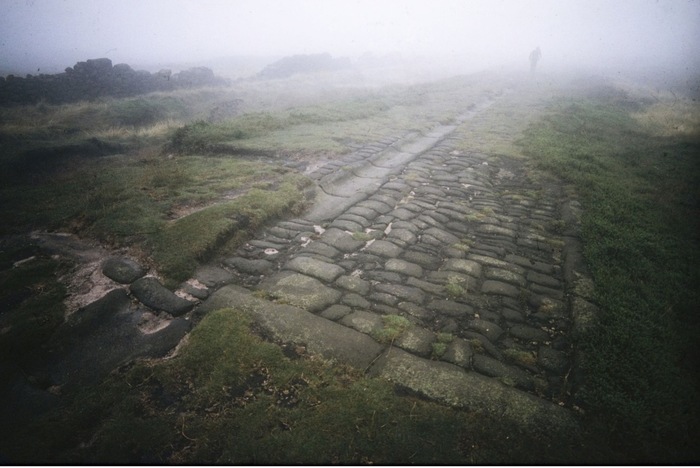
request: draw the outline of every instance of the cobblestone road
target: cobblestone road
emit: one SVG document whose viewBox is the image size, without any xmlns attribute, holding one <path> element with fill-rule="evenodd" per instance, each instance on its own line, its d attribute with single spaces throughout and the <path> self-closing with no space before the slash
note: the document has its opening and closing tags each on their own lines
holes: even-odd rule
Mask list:
<svg viewBox="0 0 700 468">
<path fill-rule="evenodd" d="M 377 339 L 377 332 L 388 327 L 386 316 L 404 316 L 412 325 L 389 344 L 425 361 L 448 363 L 548 401 L 563 402 L 568 398 L 575 355 L 572 337 L 592 307 L 586 300 L 577 235 L 578 205 L 559 184 L 533 181 L 522 162 L 466 151 L 454 134 L 455 125 L 476 117 L 490 103 L 486 101 L 466 112 L 454 126 L 438 127 L 428 136 L 407 135 L 357 147 L 343 159 L 326 164 L 309 175 L 320 185 L 318 203 L 302 217 L 279 222 L 239 249 L 234 256 L 222 259 L 220 267 L 233 275 L 236 284 L 258 292 L 255 296 L 301 308 L 323 319 Z"/>
</svg>

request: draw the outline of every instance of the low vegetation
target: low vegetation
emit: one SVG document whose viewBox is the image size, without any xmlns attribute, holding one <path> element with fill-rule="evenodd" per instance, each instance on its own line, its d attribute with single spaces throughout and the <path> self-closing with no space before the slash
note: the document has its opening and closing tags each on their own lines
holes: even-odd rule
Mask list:
<svg viewBox="0 0 700 468">
<path fill-rule="evenodd" d="M 363 377 L 359 371 L 304 355 L 286 356 L 278 345 L 263 341 L 251 332 L 247 315 L 227 309 L 209 313 L 192 333 L 178 356 L 163 362 L 140 362 L 111 376 L 97 388 L 85 389 L 71 405 L 3 435 L 3 456 L 28 463 L 111 464 L 249 464 L 466 464 L 562 462 L 573 447 L 560 445 L 553 450 L 545 448 L 552 441 L 493 420 L 488 416 L 457 411 L 410 395 L 397 395 L 389 382 Z M 32 445 L 5 443 L 17 440 L 33 440 Z"/>
<path fill-rule="evenodd" d="M 3 267 L 0 273 L 0 307 L 2 311 L 0 318 L 0 366 L 3 370 L 4 379 L 19 373 L 25 363 L 34 358 L 64 319 L 64 307 L 62 301 L 66 293 L 66 287 L 57 279 L 71 266 L 40 254 L 35 247 L 19 239 L 4 239 L 0 244 L 0 263 Z M 35 256 L 32 261 L 22 261 Z"/>
<path fill-rule="evenodd" d="M 698 348 L 694 341 L 700 331 L 695 309 L 700 281 L 698 238 L 698 119 L 692 106 L 667 100 L 631 106 L 633 99 L 613 88 L 590 89 L 553 101 L 543 98 L 557 90 L 526 87 L 516 100 L 497 102 L 477 123 L 464 125 L 457 131 L 465 150 L 526 159 L 535 171 L 553 173 L 575 187 L 584 207 L 585 255 L 596 283 L 596 302 L 602 310 L 595 327 L 581 339 L 585 384 L 580 392 L 590 438 L 571 445 L 548 434 L 525 434 L 492 415 L 475 414 L 430 403 L 351 369 L 304 354 L 302 344 L 271 344 L 258 337 L 244 312 L 226 309 L 205 315 L 174 358 L 153 362 L 137 362 L 116 371 L 98 387 L 85 389 L 39 419 L 10 425 L 0 421 L 0 456 L 22 463 L 197 464 L 284 464 L 292 462 L 314 464 L 507 464 L 630 461 L 693 462 L 692 434 L 698 433 Z M 56 279 L 70 267 L 43 255 L 32 262 L 11 265 L 36 253 L 32 245 L 5 243 L 35 229 L 71 231 L 113 246 L 131 246 L 153 261 L 169 287 L 187 279 L 199 264 L 218 254 L 230 252 L 272 218 L 299 214 L 309 200 L 310 180 L 281 162 L 290 156 L 329 158 L 349 150 L 350 144 L 429 130 L 433 125 L 449 122 L 494 87 L 485 77 L 476 75 L 421 85 L 362 90 L 323 88 L 307 78 L 238 84 L 228 89 L 155 93 L 138 98 L 56 106 L 43 104 L 0 110 L 1 180 L 0 196 L 1 276 L 0 352 L 2 368 L 21 365 L 63 319 L 65 287 Z M 405 318 L 389 314 L 374 338 L 390 345 L 412 326 Z M 457 277 L 449 279 L 444 293 L 455 300 L 465 297 L 469 285 Z M 434 359 L 445 354 L 454 336 L 440 333 L 433 344 Z M 527 368 L 536 357 L 526 352 L 505 357 Z M 464 217 L 475 223 L 494 214 L 486 209 Z M 467 237 L 453 247 L 468 252 L 472 241 Z M 615 440 L 619 458 L 611 458 L 607 442 Z M 561 232 L 566 226 L 550 225 L 542 229 Z M 470 346 L 483 349 L 481 341 L 472 338 Z M 366 233 L 353 233 L 358 240 L 370 240 Z M 523 133 L 518 146 L 512 136 Z"/>
<path fill-rule="evenodd" d="M 393 344 L 396 339 L 397 339 L 412 326 L 411 322 L 403 316 L 395 315 L 386 315 L 382 317 L 382 327 L 377 329 L 372 332 L 372 336 L 379 342 L 382 343 Z"/>
<path fill-rule="evenodd" d="M 697 335 L 700 331 L 697 313 L 700 260 L 697 187 L 700 182 L 700 128 L 688 129 L 671 136 L 654 121 L 659 115 L 658 106 L 644 107 L 631 106 L 629 96 L 620 89 L 609 87 L 572 98 L 558 100 L 545 118 L 529 127 L 521 141 L 523 151 L 540 168 L 554 173 L 575 187 L 584 207 L 583 228 L 585 256 L 594 278 L 597 302 L 601 309 L 596 327 L 582 338 L 580 345 L 584 354 L 585 383 L 581 393 L 590 416 L 601 424 L 601 430 L 610 432 L 612 439 L 644 460 L 688 460 L 700 422 L 698 411 Z"/>
</svg>

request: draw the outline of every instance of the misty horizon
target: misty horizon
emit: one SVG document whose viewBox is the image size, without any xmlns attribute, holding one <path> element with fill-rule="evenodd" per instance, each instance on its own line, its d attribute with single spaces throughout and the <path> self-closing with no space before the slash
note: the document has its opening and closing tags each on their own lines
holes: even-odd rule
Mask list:
<svg viewBox="0 0 700 468">
<path fill-rule="evenodd" d="M 550 0 L 502 1 L 409 0 L 353 1 L 288 0 L 224 1 L 154 0 L 144 1 L 28 0 L 6 0 L 0 24 L 4 35 L 0 45 L 0 73 L 58 73 L 80 61 L 102 57 L 148 70 L 180 64 L 203 65 L 220 62 L 262 65 L 288 55 L 327 53 L 356 61 L 364 56 L 384 57 L 391 56 L 470 71 L 496 67 L 526 67 L 528 53 L 538 45 L 542 50 L 541 69 L 595 68 L 614 72 L 621 69 L 659 68 L 678 73 L 696 74 L 700 68 L 700 59 L 696 50 L 700 37 L 700 2 L 691 0 L 555 1 Z"/>
</svg>

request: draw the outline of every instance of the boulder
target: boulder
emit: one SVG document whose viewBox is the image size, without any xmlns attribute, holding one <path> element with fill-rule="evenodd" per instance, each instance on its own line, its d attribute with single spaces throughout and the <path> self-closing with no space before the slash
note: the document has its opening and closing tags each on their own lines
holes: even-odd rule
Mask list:
<svg viewBox="0 0 700 468">
<path fill-rule="evenodd" d="M 144 276 L 147 271 L 147 269 L 131 259 L 124 257 L 110 257 L 102 264 L 102 271 L 105 276 L 121 284 L 129 284 Z"/>
<path fill-rule="evenodd" d="M 132 283 L 130 288 L 131 292 L 140 302 L 154 310 L 167 312 L 174 316 L 179 316 L 189 311 L 193 308 L 194 304 L 186 300 L 179 297 L 165 287 L 154 277 L 144 277 Z"/>
</svg>

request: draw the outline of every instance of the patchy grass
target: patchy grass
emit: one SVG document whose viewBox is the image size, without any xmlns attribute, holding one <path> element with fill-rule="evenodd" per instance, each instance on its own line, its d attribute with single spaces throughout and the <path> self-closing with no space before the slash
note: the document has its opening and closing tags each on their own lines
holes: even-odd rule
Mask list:
<svg viewBox="0 0 700 468">
<path fill-rule="evenodd" d="M 405 332 L 413 326 L 410 321 L 404 317 L 397 315 L 386 315 L 382 317 L 383 325 L 380 329 L 373 330 L 372 335 L 373 338 L 381 343 L 392 343 Z"/>
<path fill-rule="evenodd" d="M 31 424 L 21 423 L 2 435 L 0 449 L 6 458 L 18 463 L 117 464 L 426 464 L 504 463 L 566 460 L 568 447 L 544 448 L 552 442 L 491 421 L 489 417 L 454 410 L 410 396 L 398 396 L 387 381 L 364 378 L 358 371 L 309 356 L 287 358 L 279 346 L 261 340 L 250 332 L 248 316 L 229 308 L 208 314 L 191 334 L 188 343 L 174 359 L 157 362 L 140 362 L 109 377 L 98 388 L 85 390 L 64 407 Z"/>
<path fill-rule="evenodd" d="M 432 350 L 432 357 L 435 359 L 439 359 L 446 352 L 449 345 L 454 339 L 454 335 L 447 333 L 439 332 L 436 337 L 436 341 L 431 344 Z"/>
<path fill-rule="evenodd" d="M 240 237 L 246 235 L 267 220 L 287 212 L 298 212 L 304 202 L 303 189 L 308 182 L 305 178 L 274 165 L 237 158 L 213 158 L 194 155 L 174 158 L 152 154 L 121 156 L 83 162 L 38 184 L 5 184 L 0 191 L 0 198 L 3 209 L 1 231 L 5 234 L 25 232 L 34 229 L 66 229 L 116 245 L 138 245 L 152 253 L 167 277 L 182 279 L 186 274 L 185 264 L 191 268 L 215 247 L 221 246 L 234 234 L 232 229 L 237 226 L 242 229 L 236 233 Z M 252 187 L 265 181 L 259 189 Z"/>
<path fill-rule="evenodd" d="M 213 205 L 167 224 L 151 237 L 150 243 L 155 261 L 160 267 L 160 271 L 169 278 L 179 282 L 187 279 L 199 262 L 209 260 L 211 255 L 225 247 L 231 251 L 253 235 L 254 231 L 270 220 L 287 214 L 298 215 L 306 205 L 303 189 L 310 183 L 307 179 L 298 175 L 287 175 L 275 188 L 266 190 L 254 188 L 233 200 Z"/>
<path fill-rule="evenodd" d="M 342 91 L 322 102 L 316 102 L 285 108 L 267 106 L 264 111 L 247 113 L 224 121 L 213 123 L 202 121 L 192 123 L 176 132 L 171 140 L 171 148 L 175 151 L 207 151 L 213 153 L 233 153 L 245 150 L 273 152 L 286 151 L 302 151 L 340 153 L 347 151 L 346 142 L 370 142 L 411 132 L 425 133 L 438 123 L 447 123 L 463 112 L 478 99 L 484 96 L 484 83 L 475 81 L 473 77 L 460 77 L 433 83 L 420 85 L 387 87 L 377 91 L 365 90 Z"/>
<path fill-rule="evenodd" d="M 694 442 L 689 439 L 699 430 L 697 370 L 691 363 L 698 357 L 697 335 L 700 330 L 697 314 L 700 261 L 697 187 L 700 182 L 700 146 L 697 139 L 681 132 L 665 138 L 666 131 L 650 132 L 651 119 L 642 124 L 629 113 L 631 108 L 622 91 L 602 87 L 599 92 L 558 101 L 547 117 L 529 127 L 521 141 L 523 150 L 540 168 L 553 172 L 576 187 L 584 208 L 582 223 L 585 255 L 596 285 L 596 298 L 602 310 L 597 326 L 580 341 L 585 354 L 586 385 L 581 393 L 591 416 L 597 417 L 611 434 L 626 434 L 616 439 L 621 445 L 635 451 L 641 460 L 688 461 Z M 656 115 L 652 108 L 646 114 Z"/>
<path fill-rule="evenodd" d="M 467 296 L 467 284 L 468 280 L 466 278 L 454 275 L 449 275 L 444 289 L 450 299 L 456 300 Z"/>
</svg>

